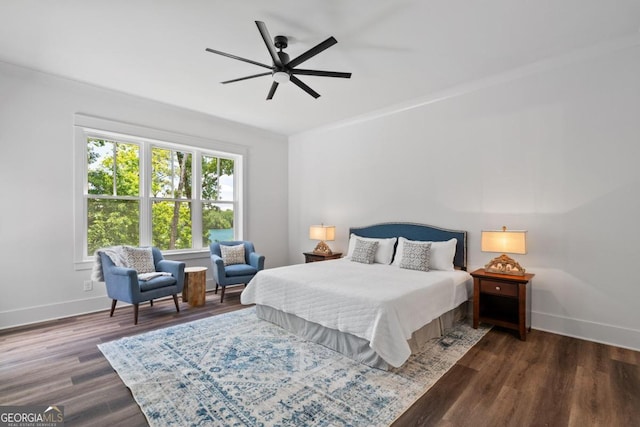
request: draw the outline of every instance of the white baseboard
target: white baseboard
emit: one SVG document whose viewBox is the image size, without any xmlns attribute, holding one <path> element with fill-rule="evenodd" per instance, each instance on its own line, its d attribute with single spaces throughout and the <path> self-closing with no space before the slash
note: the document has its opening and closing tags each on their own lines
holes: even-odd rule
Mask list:
<svg viewBox="0 0 640 427">
<path fill-rule="evenodd" d="M 532 328 L 538 330 L 614 346 L 628 349 L 636 351 L 640 351 L 640 330 L 576 319 L 560 316 L 554 314 L 532 311 Z"/>
<path fill-rule="evenodd" d="M 110 309 L 110 299 L 104 295 L 95 297 L 78 300 L 24 308 L 10 311 L 0 312 L 0 329 L 4 329 L 68 317 Z"/>
<path fill-rule="evenodd" d="M 37 306 L 30 307 L 7 311 L 0 312 L 0 330 L 69 317 L 111 309 L 111 301 L 106 294 L 89 298 Z M 213 291 L 216 283 L 212 280 L 207 280 L 206 287 L 206 291 Z"/>
</svg>

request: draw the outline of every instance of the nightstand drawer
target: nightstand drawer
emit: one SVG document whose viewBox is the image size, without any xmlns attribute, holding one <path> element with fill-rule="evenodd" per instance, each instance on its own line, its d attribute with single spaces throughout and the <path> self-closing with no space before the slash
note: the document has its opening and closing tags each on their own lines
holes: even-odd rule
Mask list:
<svg viewBox="0 0 640 427">
<path fill-rule="evenodd" d="M 511 284 L 497 281 L 487 280 L 482 280 L 480 284 L 481 292 L 491 294 L 504 296 L 517 297 L 518 295 L 518 288 L 516 284 Z"/>
</svg>

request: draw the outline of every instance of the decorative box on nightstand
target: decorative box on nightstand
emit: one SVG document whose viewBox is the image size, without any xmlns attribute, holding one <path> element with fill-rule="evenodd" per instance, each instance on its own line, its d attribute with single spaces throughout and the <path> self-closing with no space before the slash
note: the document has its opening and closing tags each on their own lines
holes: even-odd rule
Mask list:
<svg viewBox="0 0 640 427">
<path fill-rule="evenodd" d="M 341 258 L 342 254 L 343 253 L 321 254 L 313 252 L 304 252 L 305 259 L 305 263 L 323 261 Z"/>
<path fill-rule="evenodd" d="M 522 276 L 499 274 L 485 272 L 483 268 L 470 273 L 474 279 L 474 313 L 473 324 L 474 328 L 478 327 L 479 321 L 511 329 L 518 331 L 520 339 L 526 341 L 527 328 L 530 332 L 531 300 L 531 286 L 530 282 L 535 274 L 526 274 Z"/>
</svg>

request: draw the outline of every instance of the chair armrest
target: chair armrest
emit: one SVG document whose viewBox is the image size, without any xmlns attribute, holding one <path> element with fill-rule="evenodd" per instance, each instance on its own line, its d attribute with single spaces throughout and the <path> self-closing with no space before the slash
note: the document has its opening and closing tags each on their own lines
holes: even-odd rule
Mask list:
<svg viewBox="0 0 640 427">
<path fill-rule="evenodd" d="M 220 268 L 224 268 L 224 263 L 223 258 L 217 255 L 213 254 L 211 256 L 212 263 L 216 266 Z"/>
<path fill-rule="evenodd" d="M 135 303 L 140 295 L 137 273 L 135 269 L 123 267 L 112 266 L 104 269 L 105 285 L 107 289 L 107 293 L 110 298 L 131 303 Z"/>
<path fill-rule="evenodd" d="M 157 263 L 156 271 L 165 272 L 171 273 L 173 277 L 177 279 L 178 292 L 182 291 L 184 284 L 184 271 L 186 264 L 183 262 L 171 260 L 163 259 Z"/>
<path fill-rule="evenodd" d="M 260 254 L 256 252 L 251 252 L 249 256 L 250 265 L 257 269 L 259 271 L 264 269 L 265 256 Z"/>
<path fill-rule="evenodd" d="M 184 268 L 186 264 L 183 262 L 171 260 L 164 259 L 157 262 L 157 271 L 162 272 L 167 272 L 171 273 L 174 277 L 178 277 L 180 274 L 184 272 Z"/>
<path fill-rule="evenodd" d="M 225 272 L 224 267 L 224 263 L 223 258 L 215 254 L 211 254 L 211 259 L 213 267 L 213 272 L 214 278 L 218 284 L 222 284 L 224 282 Z"/>
</svg>

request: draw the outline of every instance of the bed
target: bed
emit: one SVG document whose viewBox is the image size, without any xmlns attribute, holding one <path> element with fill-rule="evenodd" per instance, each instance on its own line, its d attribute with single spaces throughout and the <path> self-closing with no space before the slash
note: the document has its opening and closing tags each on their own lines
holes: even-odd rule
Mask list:
<svg viewBox="0 0 640 427">
<path fill-rule="evenodd" d="M 304 338 L 322 344 L 364 364 L 382 369 L 400 366 L 429 339 L 441 335 L 456 321 L 466 316 L 468 300 L 472 286 L 472 278 L 466 271 L 466 232 L 410 223 L 386 223 L 350 229 L 349 249 L 346 257 L 341 259 L 262 270 L 251 281 L 241 295 L 242 304 L 255 304 L 258 317 L 276 324 Z M 364 262 L 362 258 L 363 247 L 367 249 Z M 430 266 L 429 271 L 423 271 L 425 262 Z M 414 261 L 415 253 L 419 259 L 419 267 Z M 430 254 L 428 261 L 421 257 Z"/>
</svg>

